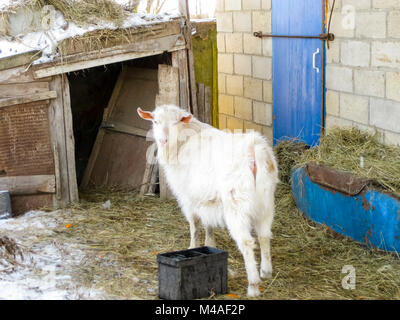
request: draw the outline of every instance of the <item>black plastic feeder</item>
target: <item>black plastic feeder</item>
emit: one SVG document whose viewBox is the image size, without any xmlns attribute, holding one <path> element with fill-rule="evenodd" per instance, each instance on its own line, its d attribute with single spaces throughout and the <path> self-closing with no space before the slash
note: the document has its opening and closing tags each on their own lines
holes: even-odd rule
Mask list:
<svg viewBox="0 0 400 320">
<path fill-rule="evenodd" d="M 219 294 L 223 294 L 227 293 L 227 264 L 228 252 L 211 247 L 201 247 L 192 249 L 161 254 L 157 255 L 159 278 L 159 297 L 163 299 L 174 300 L 185 300 L 209 297 L 211 293 Z"/>
</svg>

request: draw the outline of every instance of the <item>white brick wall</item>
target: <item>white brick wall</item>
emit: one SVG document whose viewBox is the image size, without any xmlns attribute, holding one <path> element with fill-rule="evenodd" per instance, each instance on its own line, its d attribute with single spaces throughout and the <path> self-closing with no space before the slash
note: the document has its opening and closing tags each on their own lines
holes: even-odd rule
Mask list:
<svg viewBox="0 0 400 320">
<path fill-rule="evenodd" d="M 351 66 L 366 67 L 370 66 L 370 45 L 368 42 L 348 40 L 349 41 L 343 41 L 341 45 L 341 60 L 342 64 Z"/>
<path fill-rule="evenodd" d="M 335 41 L 330 43 L 330 49 L 326 51 L 326 127 L 329 129 L 335 126 L 352 126 L 373 132 L 377 129 L 382 135 L 382 141 L 388 144 L 400 144 L 400 0 L 337 0 L 330 31 L 335 34 Z M 273 106 L 272 87 L 272 39 L 268 38 L 260 39 L 253 36 L 253 31 L 271 32 L 271 0 L 217 0 L 217 25 L 218 69 L 219 107 L 221 127 L 258 130 L 271 138 L 272 132 L 272 110 Z M 329 0 L 330 7 L 333 0 Z"/>
<path fill-rule="evenodd" d="M 221 128 L 236 129 L 249 129 L 256 130 L 272 139 L 272 39 L 261 39 L 254 36 L 253 31 L 271 32 L 271 0 L 217 0 L 217 31 L 218 65 L 219 111 Z"/>
<path fill-rule="evenodd" d="M 382 142 L 389 144 L 400 144 L 400 0 L 342 0 L 336 2 L 336 9 L 330 31 L 335 34 L 335 41 L 330 44 L 330 48 L 327 52 L 326 85 L 327 89 L 326 96 L 326 125 L 327 129 L 337 126 L 353 126 L 371 132 L 378 130 L 382 135 Z M 331 6 L 333 1 L 329 0 Z"/>
</svg>

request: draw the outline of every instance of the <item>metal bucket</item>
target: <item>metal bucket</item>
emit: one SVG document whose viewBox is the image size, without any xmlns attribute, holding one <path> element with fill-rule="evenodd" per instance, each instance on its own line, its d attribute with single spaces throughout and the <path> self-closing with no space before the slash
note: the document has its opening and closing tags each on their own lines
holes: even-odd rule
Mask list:
<svg viewBox="0 0 400 320">
<path fill-rule="evenodd" d="M 5 219 L 10 218 L 12 217 L 11 202 L 9 191 L 5 190 L 0 190 L 0 219 Z"/>
</svg>

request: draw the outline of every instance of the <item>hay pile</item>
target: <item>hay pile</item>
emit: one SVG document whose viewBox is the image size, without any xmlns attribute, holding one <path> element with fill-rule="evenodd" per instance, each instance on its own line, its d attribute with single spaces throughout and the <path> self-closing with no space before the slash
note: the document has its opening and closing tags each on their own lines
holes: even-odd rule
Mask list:
<svg viewBox="0 0 400 320">
<path fill-rule="evenodd" d="M 20 262 L 24 260 L 24 256 L 22 250 L 15 240 L 5 236 L 0 237 L 0 272 L 6 272 L 13 269 L 16 266 L 20 264 Z"/>
<path fill-rule="evenodd" d="M 83 286 L 103 289 L 111 296 L 118 298 L 143 299 L 157 299 L 158 279 L 156 254 L 165 252 L 186 249 L 189 243 L 189 227 L 175 201 L 163 201 L 156 197 L 142 197 L 130 191 L 113 189 L 106 191 L 93 190 L 81 194 L 82 203 L 70 209 L 72 213 L 65 216 L 65 221 L 46 237 L 42 235 L 40 241 L 56 241 L 71 246 L 78 247 L 86 252 L 86 257 L 72 273 L 72 279 Z M 273 278 L 261 283 L 261 299 L 400 299 L 400 261 L 397 256 L 365 247 L 333 233 L 326 227 L 315 224 L 304 218 L 296 208 L 288 186 L 280 184 L 276 196 L 276 218 L 273 226 L 272 257 L 274 268 Z M 216 237 L 219 248 L 229 251 L 229 295 L 214 296 L 213 299 L 246 299 L 247 278 L 242 256 L 231 239 L 226 230 L 216 230 Z M 355 290 L 344 290 L 341 285 L 342 278 L 346 275 L 341 273 L 343 265 L 353 265 L 356 270 L 357 281 Z M 103 205 L 109 199 L 112 206 L 108 210 Z M 256 254 L 259 262 L 259 250 Z M 200 235 L 204 240 L 204 232 Z"/>
<path fill-rule="evenodd" d="M 296 139 L 291 140 L 285 140 L 279 143 L 274 149 L 278 162 L 279 177 L 280 181 L 287 184 L 290 182 L 291 170 L 296 164 L 301 155 L 308 149 L 308 146 L 304 143 Z"/>
<path fill-rule="evenodd" d="M 95 52 L 103 49 L 135 42 L 149 37 L 148 25 L 166 21 L 174 17 L 167 14 L 157 15 L 148 15 L 137 12 L 139 0 L 132 0 L 123 5 L 111 0 L 35 0 L 31 1 L 22 0 L 0 11 L 0 38 L 3 37 L 9 41 L 8 46 L 18 53 L 26 52 L 30 49 L 42 50 L 44 55 L 50 56 L 58 53 L 62 59 L 69 55 L 85 52 Z M 12 20 L 18 18 L 27 20 L 27 25 L 21 30 L 13 30 L 10 25 Z M 51 35 L 51 46 L 41 38 L 36 39 L 33 35 L 37 32 L 45 33 L 43 39 Z M 63 15 L 65 21 L 54 15 L 49 6 L 53 7 Z M 16 43 L 20 43 L 26 45 L 22 49 L 12 45 Z M 50 28 L 51 33 L 46 31 L 46 26 Z M 43 26 L 43 22 L 49 25 Z"/>
<path fill-rule="evenodd" d="M 80 26 L 85 26 L 89 24 L 95 24 L 101 21 L 104 21 L 114 23 L 119 26 L 127 16 L 129 12 L 136 12 L 138 5 L 138 0 L 132 0 L 128 6 L 122 6 L 113 0 L 58 0 L 23 0 L 7 8 L 6 11 L 1 12 L 4 18 L 10 13 L 15 12 L 21 8 L 28 9 L 35 11 L 39 11 L 44 7 L 50 5 L 62 13 L 66 21 L 74 22 Z"/>
<path fill-rule="evenodd" d="M 380 143 L 378 132 L 373 135 L 363 132 L 356 128 L 344 129 L 336 128 L 331 131 L 321 139 L 320 146 L 310 149 L 303 153 L 301 157 L 296 160 L 296 166 L 301 166 L 311 161 L 353 174 L 370 180 L 375 185 L 386 191 L 398 194 L 400 195 L 400 148 L 393 146 L 386 146 Z"/>
</svg>

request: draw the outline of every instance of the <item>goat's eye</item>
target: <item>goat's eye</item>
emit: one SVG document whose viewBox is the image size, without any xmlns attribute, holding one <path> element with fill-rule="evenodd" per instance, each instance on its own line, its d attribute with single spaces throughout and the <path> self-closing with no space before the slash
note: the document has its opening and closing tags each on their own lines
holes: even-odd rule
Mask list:
<svg viewBox="0 0 400 320">
<path fill-rule="evenodd" d="M 154 119 L 154 124 L 159 124 L 159 122 L 155 120 Z"/>
</svg>

